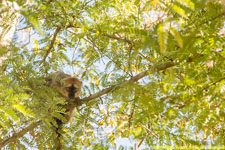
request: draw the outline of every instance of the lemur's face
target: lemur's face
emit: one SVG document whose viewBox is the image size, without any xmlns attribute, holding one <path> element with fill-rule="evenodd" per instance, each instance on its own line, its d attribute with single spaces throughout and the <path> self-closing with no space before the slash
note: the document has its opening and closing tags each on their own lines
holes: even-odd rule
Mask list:
<svg viewBox="0 0 225 150">
<path fill-rule="evenodd" d="M 70 77 L 69 77 L 65 79 L 62 87 L 62 92 L 63 96 L 67 98 L 72 99 L 79 97 L 80 95 L 82 83 L 79 79 Z"/>
</svg>

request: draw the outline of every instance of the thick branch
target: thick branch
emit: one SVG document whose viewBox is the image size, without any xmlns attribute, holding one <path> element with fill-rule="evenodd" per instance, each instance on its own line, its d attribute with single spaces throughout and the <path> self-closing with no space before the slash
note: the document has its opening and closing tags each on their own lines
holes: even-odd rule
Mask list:
<svg viewBox="0 0 225 150">
<path fill-rule="evenodd" d="M 176 64 L 172 62 L 167 62 L 169 63 L 163 63 L 165 64 L 158 65 L 149 69 L 150 70 L 143 71 L 143 72 L 138 74 L 130 79 L 131 80 L 126 80 L 121 83 L 118 84 L 102 90 L 94 94 L 89 96 L 82 99 L 81 98 L 81 102 L 87 102 L 91 100 L 99 97 L 110 92 L 123 86 L 131 82 L 135 82 L 139 80 L 148 75 L 149 72 L 154 72 L 164 70 L 171 67 L 175 66 Z"/>
<path fill-rule="evenodd" d="M 57 35 L 61 28 L 60 26 L 57 26 L 57 28 L 54 33 L 53 36 L 53 37 L 50 43 L 48 50 L 46 52 L 45 56 L 43 58 L 42 63 L 44 63 L 48 55 L 50 54 L 51 50 L 52 49 L 57 36 Z"/>
<path fill-rule="evenodd" d="M 30 125 L 19 132 L 12 135 L 12 136 L 1 142 L 0 143 L 0 148 L 1 148 L 8 144 L 9 143 L 16 141 L 18 138 L 22 137 L 29 131 L 30 131 L 35 128 L 41 124 L 41 121 L 37 121 L 39 122 L 36 122 Z"/>
</svg>

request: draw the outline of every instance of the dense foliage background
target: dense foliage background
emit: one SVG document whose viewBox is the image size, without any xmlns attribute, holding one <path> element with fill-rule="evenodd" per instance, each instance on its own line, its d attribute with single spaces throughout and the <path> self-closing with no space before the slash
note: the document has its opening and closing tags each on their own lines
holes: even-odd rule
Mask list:
<svg viewBox="0 0 225 150">
<path fill-rule="evenodd" d="M 155 146 L 225 146 L 225 37 L 224 26 L 225 6 L 224 1 L 204 0 L 60 0 L 15 1 L 3 1 L 0 5 L 1 30 L 0 41 L 4 41 L 4 36 L 13 25 L 14 18 L 19 20 L 11 45 L 4 45 L 0 42 L 1 57 L 0 88 L 0 146 L 4 149 L 25 149 L 29 148 L 50 149 L 55 145 L 55 134 L 50 123 L 53 116 L 57 117 L 62 110 L 57 104 L 63 104 L 64 100 L 56 95 L 55 90 L 44 86 L 44 78 L 52 72 L 60 70 L 77 77 L 83 80 L 82 97 L 85 103 L 78 108 L 71 122 L 63 128 L 64 149 L 123 149 L 127 147 L 135 149 L 149 149 Z"/>
</svg>

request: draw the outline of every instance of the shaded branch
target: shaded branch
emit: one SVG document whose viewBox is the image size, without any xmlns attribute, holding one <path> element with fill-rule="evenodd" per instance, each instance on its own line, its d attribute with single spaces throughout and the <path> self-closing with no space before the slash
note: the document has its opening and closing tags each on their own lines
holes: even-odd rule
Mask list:
<svg viewBox="0 0 225 150">
<path fill-rule="evenodd" d="M 50 54 L 51 50 L 52 49 L 57 36 L 57 35 L 61 28 L 60 26 L 57 26 L 57 28 L 54 33 L 53 36 L 53 37 L 50 43 L 48 50 L 47 49 L 46 53 L 43 58 L 42 63 L 44 63 L 45 62 L 48 55 Z"/>
<path fill-rule="evenodd" d="M 0 141 L 0 148 L 1 148 L 10 143 L 15 141 L 19 138 L 24 136 L 28 131 L 30 131 L 35 128 L 41 124 L 41 121 L 38 121 L 21 130 L 20 132 L 16 133 L 15 133 L 10 137 L 5 140 L 4 139 L 1 143 Z"/>
</svg>

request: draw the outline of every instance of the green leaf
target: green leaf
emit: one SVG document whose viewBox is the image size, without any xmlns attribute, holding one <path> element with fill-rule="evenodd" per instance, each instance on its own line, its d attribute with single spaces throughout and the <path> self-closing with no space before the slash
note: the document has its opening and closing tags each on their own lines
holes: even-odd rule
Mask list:
<svg viewBox="0 0 225 150">
<path fill-rule="evenodd" d="M 26 16 L 26 17 L 34 27 L 41 35 L 43 38 L 44 36 L 44 32 L 43 32 L 39 23 L 37 19 L 37 17 L 32 16 L 27 13 L 29 12 L 23 12 L 24 16 Z"/>
<path fill-rule="evenodd" d="M 140 2 L 140 0 L 135 0 L 134 4 L 137 6 L 139 6 Z"/>
<path fill-rule="evenodd" d="M 44 5 L 40 7 L 41 10 L 45 10 L 47 7 Z"/>
<path fill-rule="evenodd" d="M 89 106 L 93 106 L 95 104 L 99 103 L 99 100 L 98 99 L 94 99 L 92 100 L 91 100 L 85 105 Z"/>
<path fill-rule="evenodd" d="M 199 146 L 201 145 L 199 142 L 191 139 L 185 139 L 185 141 L 194 145 Z"/>
<path fill-rule="evenodd" d="M 5 123 L 0 120 L 0 126 L 2 126 L 4 128 L 8 129 L 8 128 L 5 124 Z"/>
<path fill-rule="evenodd" d="M 139 35 L 146 36 L 150 35 L 150 33 L 152 32 L 148 31 L 134 27 L 129 27 L 131 28 L 127 28 L 123 29 L 123 32 L 134 34 Z"/>
<path fill-rule="evenodd" d="M 17 109 L 19 111 L 24 114 L 24 116 L 34 117 L 32 118 L 36 117 L 35 116 L 31 110 L 29 109 L 25 109 L 27 108 L 23 105 L 18 104 L 13 106 L 13 107 Z"/>
<path fill-rule="evenodd" d="M 60 113 L 59 112 L 55 112 L 54 111 L 53 116 L 61 120 L 65 123 L 67 122 L 66 118 Z"/>
<path fill-rule="evenodd" d="M 180 34 L 177 30 L 176 28 L 170 28 L 170 30 L 169 30 L 174 37 L 177 41 L 180 47 L 183 48 L 183 42 L 182 38 Z"/>
<path fill-rule="evenodd" d="M 135 133 L 135 137 L 139 136 L 142 130 L 141 126 L 140 128 L 139 126 L 135 131 L 134 135 Z"/>
<path fill-rule="evenodd" d="M 8 117 L 5 115 L 4 111 L 1 110 L 1 107 L 0 110 L 0 111 L 4 112 L 0 114 L 0 125 L 4 128 L 8 129 L 8 126 L 6 125 L 9 121 Z"/>
<path fill-rule="evenodd" d="M 67 54 L 66 56 L 63 52 L 59 52 L 60 57 L 68 63 L 70 63 L 70 61 L 68 57 L 67 58 Z"/>
<path fill-rule="evenodd" d="M 10 120 L 11 119 L 14 121 L 18 121 L 19 119 L 16 115 L 16 113 L 11 109 L 5 109 L 4 111 L 9 118 L 10 116 Z"/>
<path fill-rule="evenodd" d="M 190 0 L 175 0 L 178 2 L 182 5 L 183 5 L 193 10 L 195 9 L 195 4 Z"/>
<path fill-rule="evenodd" d="M 187 17 L 185 11 L 180 7 L 176 5 L 172 5 L 172 10 L 174 11 L 183 17 L 187 18 L 185 17 Z"/>
<path fill-rule="evenodd" d="M 7 48 L 3 47 L 0 46 L 0 56 L 2 56 L 8 53 L 9 51 Z M 0 38 L 0 40 L 1 40 L 1 39 Z"/>
<path fill-rule="evenodd" d="M 165 26 L 163 25 L 165 24 L 160 24 L 158 28 L 158 39 L 160 47 L 160 51 L 163 55 L 166 51 L 166 49 L 167 43 L 168 33 Z"/>
</svg>

